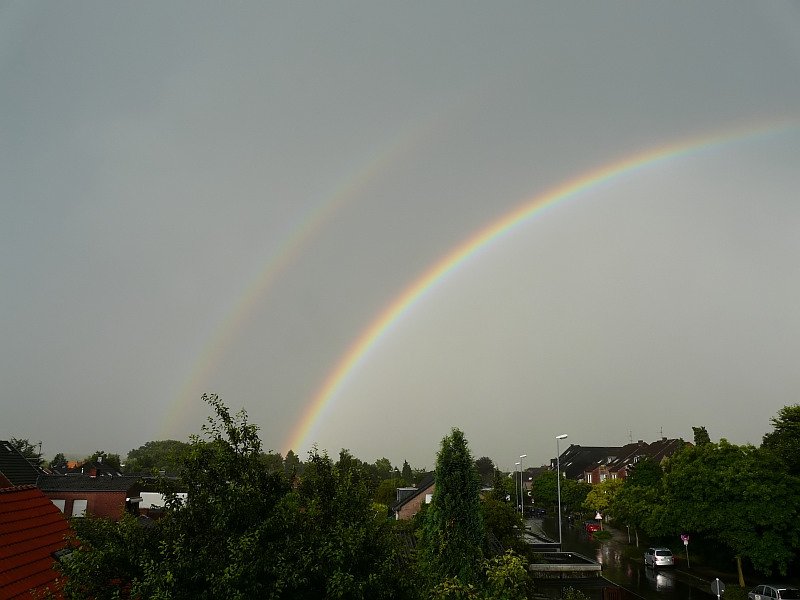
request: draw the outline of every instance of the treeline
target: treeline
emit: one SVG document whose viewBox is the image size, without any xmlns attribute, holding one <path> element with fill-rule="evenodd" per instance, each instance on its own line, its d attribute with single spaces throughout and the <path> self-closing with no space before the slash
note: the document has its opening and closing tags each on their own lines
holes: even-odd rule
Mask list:
<svg viewBox="0 0 800 600">
<path fill-rule="evenodd" d="M 436 466 L 436 490 L 430 503 L 409 522 L 390 519 L 385 505 L 374 503 L 378 477 L 371 466 L 342 451 L 337 460 L 313 450 L 297 469 L 270 468 L 255 427 L 244 412 L 233 415 L 217 396 L 204 397 L 215 412 L 200 436 L 194 437 L 177 465 L 180 489 L 189 492 L 184 501 L 168 477 L 160 485 L 167 498 L 164 517 L 144 525 L 132 515 L 116 522 L 88 517 L 71 521 L 77 533 L 69 556 L 60 563 L 67 598 L 270 598 L 303 599 L 312 598 L 397 599 L 443 598 L 525 598 L 531 587 L 522 558 L 507 549 L 519 543 L 520 519 L 513 506 L 505 501 L 505 491 L 480 499 L 481 480 L 463 434 L 456 429 L 443 439 Z"/>
</svg>

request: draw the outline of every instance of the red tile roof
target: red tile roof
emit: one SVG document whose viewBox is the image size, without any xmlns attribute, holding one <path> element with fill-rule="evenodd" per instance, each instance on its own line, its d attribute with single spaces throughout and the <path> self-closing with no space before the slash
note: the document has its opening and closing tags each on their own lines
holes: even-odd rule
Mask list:
<svg viewBox="0 0 800 600">
<path fill-rule="evenodd" d="M 0 489 L 0 600 L 33 598 L 32 591 L 38 588 L 43 589 L 48 586 L 60 597 L 54 585 L 58 573 L 53 568 L 54 560 L 52 553 L 65 547 L 64 536 L 70 532 L 68 522 L 57 507 L 35 486 L 29 485 Z"/>
</svg>

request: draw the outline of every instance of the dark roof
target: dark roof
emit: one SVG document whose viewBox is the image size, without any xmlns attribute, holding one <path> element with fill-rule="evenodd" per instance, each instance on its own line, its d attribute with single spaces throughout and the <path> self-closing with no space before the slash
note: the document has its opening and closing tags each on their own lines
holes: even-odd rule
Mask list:
<svg viewBox="0 0 800 600">
<path fill-rule="evenodd" d="M 43 591 L 46 586 L 55 584 L 57 573 L 53 568 L 54 561 L 53 553 L 65 547 L 65 535 L 70 532 L 68 523 L 60 511 L 39 489 L 32 485 L 0 489 L 0 598 L 33 598 L 32 591 L 36 589 Z M 56 597 L 61 597 L 57 589 L 52 587 Z"/>
<path fill-rule="evenodd" d="M 593 470 L 596 465 L 602 462 L 606 463 L 618 456 L 622 447 L 588 447 L 572 444 L 560 456 L 560 470 L 565 473 L 565 477 L 569 479 L 578 479 L 582 478 L 585 472 Z M 555 469 L 557 461 L 553 460 L 551 466 Z"/>
<path fill-rule="evenodd" d="M 138 477 L 129 476 L 108 476 L 94 477 L 86 475 L 75 474 L 75 475 L 41 475 L 37 482 L 38 487 L 46 492 L 67 491 L 114 491 L 127 492 L 133 488 L 137 488 Z"/>
<path fill-rule="evenodd" d="M 393 511 L 397 511 L 408 502 L 426 491 L 435 483 L 435 473 L 431 472 L 424 477 L 416 487 L 416 491 L 415 491 L 394 504 L 389 508 Z"/>
<path fill-rule="evenodd" d="M 88 461 L 70 468 L 66 465 L 52 469 L 55 474 L 65 475 L 68 474 L 83 474 L 101 476 L 121 476 L 122 473 L 107 463 L 95 461 Z"/>
<path fill-rule="evenodd" d="M 18 486 L 35 484 L 39 475 L 43 473 L 43 471 L 29 462 L 22 454 L 7 441 L 0 440 L 0 473 L 13 485 Z"/>
</svg>

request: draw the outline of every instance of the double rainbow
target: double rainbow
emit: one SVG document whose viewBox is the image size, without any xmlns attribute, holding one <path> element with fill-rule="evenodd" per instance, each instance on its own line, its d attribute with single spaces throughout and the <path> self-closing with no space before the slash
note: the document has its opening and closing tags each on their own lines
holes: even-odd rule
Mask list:
<svg viewBox="0 0 800 600">
<path fill-rule="evenodd" d="M 384 309 L 354 341 L 326 378 L 308 405 L 283 447 L 284 451 L 306 449 L 312 436 L 346 383 L 382 338 L 449 274 L 458 269 L 483 248 L 498 241 L 504 236 L 521 227 L 557 204 L 575 199 L 596 187 L 619 179 L 645 168 L 654 167 L 672 159 L 683 158 L 730 143 L 772 134 L 797 127 L 797 120 L 790 120 L 739 128 L 709 135 L 699 136 L 646 150 L 583 173 L 527 201 L 486 226 L 464 241 L 435 263 L 408 286 Z"/>
</svg>

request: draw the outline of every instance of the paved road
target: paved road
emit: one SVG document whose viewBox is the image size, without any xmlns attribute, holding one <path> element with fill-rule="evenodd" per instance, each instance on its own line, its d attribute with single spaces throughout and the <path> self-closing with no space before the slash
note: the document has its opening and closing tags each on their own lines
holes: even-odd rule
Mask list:
<svg viewBox="0 0 800 600">
<path fill-rule="evenodd" d="M 601 543 L 591 539 L 580 528 L 564 526 L 562 530 L 564 550 L 580 553 L 603 564 L 603 577 L 635 593 L 641 598 L 648 600 L 708 600 L 717 597 L 710 593 L 709 582 L 699 578 L 687 570 L 679 568 L 654 570 L 644 566 L 642 556 L 644 548 L 639 551 L 628 545 L 626 539 L 615 538 Z M 552 538 L 557 538 L 557 527 L 555 521 L 530 519 L 527 524 L 533 534 L 539 533 Z"/>
</svg>

